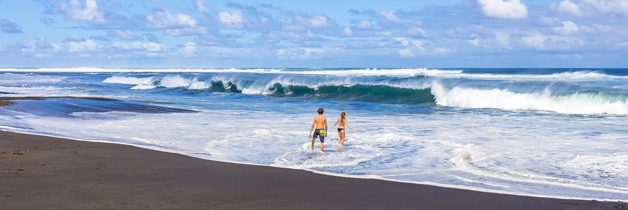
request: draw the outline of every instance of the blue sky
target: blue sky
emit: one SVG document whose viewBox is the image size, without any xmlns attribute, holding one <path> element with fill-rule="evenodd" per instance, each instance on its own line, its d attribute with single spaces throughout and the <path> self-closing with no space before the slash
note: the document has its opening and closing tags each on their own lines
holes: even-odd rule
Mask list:
<svg viewBox="0 0 628 210">
<path fill-rule="evenodd" d="M 307 2 L 282 0 L 268 1 L 253 0 L 245 1 L 193 0 L 168 1 L 162 0 L 129 1 L 113 0 L 40 0 L 36 1 L 0 0 L 0 67 L 155 67 L 159 68 L 182 67 L 192 68 L 267 67 L 302 67 L 317 68 L 340 67 L 427 67 L 432 68 L 495 67 L 554 67 L 577 68 L 600 67 L 628 67 L 628 0 L 503 0 L 347 1 L 320 0 Z"/>
</svg>

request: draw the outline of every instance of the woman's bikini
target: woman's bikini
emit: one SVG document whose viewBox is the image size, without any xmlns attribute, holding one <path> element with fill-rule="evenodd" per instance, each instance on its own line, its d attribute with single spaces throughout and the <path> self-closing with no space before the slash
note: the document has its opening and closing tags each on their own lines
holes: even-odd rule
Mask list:
<svg viewBox="0 0 628 210">
<path fill-rule="evenodd" d="M 341 118 L 338 129 L 338 132 L 342 132 L 340 131 L 344 130 L 344 124 L 345 124 Z"/>
</svg>

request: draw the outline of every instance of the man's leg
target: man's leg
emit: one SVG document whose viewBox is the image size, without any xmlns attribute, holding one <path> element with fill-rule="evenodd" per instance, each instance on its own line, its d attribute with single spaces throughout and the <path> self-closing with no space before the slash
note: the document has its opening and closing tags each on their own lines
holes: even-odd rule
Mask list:
<svg viewBox="0 0 628 210">
<path fill-rule="evenodd" d="M 324 150 L 324 136 L 320 136 L 320 151 L 323 152 Z"/>
</svg>

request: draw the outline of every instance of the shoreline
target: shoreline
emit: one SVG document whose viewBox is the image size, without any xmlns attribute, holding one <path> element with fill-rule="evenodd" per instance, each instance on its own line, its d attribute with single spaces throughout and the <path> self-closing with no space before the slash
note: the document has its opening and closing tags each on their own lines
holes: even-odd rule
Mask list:
<svg viewBox="0 0 628 210">
<path fill-rule="evenodd" d="M 171 154 L 181 155 L 186 157 L 208 161 L 210 161 L 247 166 L 266 167 L 281 169 L 303 171 L 326 176 L 330 176 L 342 178 L 352 179 L 375 180 L 405 184 L 429 186 L 442 188 L 471 191 L 483 193 L 499 194 L 504 195 L 548 199 L 571 200 L 588 201 L 605 202 L 627 204 L 628 200 L 626 200 L 591 198 L 573 197 L 555 196 L 519 193 L 508 192 L 463 186 L 455 185 L 451 185 L 432 182 L 422 182 L 404 181 L 384 178 L 376 176 L 364 176 L 340 174 L 336 173 L 297 168 L 285 167 L 244 162 L 233 161 L 203 158 L 208 156 L 200 155 L 193 155 L 180 153 L 175 150 L 171 150 L 150 146 L 141 146 L 128 143 L 108 141 L 109 140 L 87 139 L 83 139 L 43 134 L 31 133 L 13 130 L 9 127 L 0 126 L 0 132 L 4 132 L 48 138 L 52 138 L 83 142 L 109 144 L 128 146 L 136 148 Z"/>
<path fill-rule="evenodd" d="M 12 105 L 16 103 L 13 101 L 26 100 L 40 100 L 55 99 L 57 98 L 61 99 L 65 98 L 70 99 L 85 99 L 89 100 L 106 101 L 120 101 L 116 99 L 115 99 L 100 97 L 87 97 L 67 96 L 0 96 L 0 107 Z M 1 92 L 0 93 L 1 94 L 13 94 L 15 93 Z"/>
<path fill-rule="evenodd" d="M 57 208 L 113 208 L 120 207 L 151 208 L 207 208 L 268 209 L 321 208 L 344 209 L 350 208 L 451 209 L 461 208 L 482 209 L 618 209 L 627 207 L 625 203 L 535 197 L 492 193 L 427 185 L 396 182 L 374 179 L 338 177 L 302 170 L 220 162 L 119 144 L 82 141 L 4 131 L 0 131 L 0 169 L 3 177 L 0 182 L 11 193 L 0 195 L 0 202 L 14 208 L 52 207 Z M 33 194 L 53 194 L 53 199 L 43 195 L 35 199 Z M 165 202 L 164 198 L 172 198 L 173 202 Z M 84 200 L 86 195 L 97 199 Z"/>
</svg>

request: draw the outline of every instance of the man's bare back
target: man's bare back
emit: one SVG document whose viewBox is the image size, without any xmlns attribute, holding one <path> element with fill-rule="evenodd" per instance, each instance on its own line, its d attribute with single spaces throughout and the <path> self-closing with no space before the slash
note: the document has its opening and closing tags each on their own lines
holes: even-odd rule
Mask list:
<svg viewBox="0 0 628 210">
<path fill-rule="evenodd" d="M 323 129 L 325 126 L 326 121 L 328 121 L 325 119 L 327 118 L 322 115 L 318 115 L 314 118 L 314 122 L 316 126 L 316 129 Z"/>
</svg>

